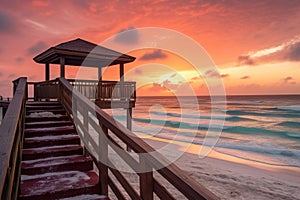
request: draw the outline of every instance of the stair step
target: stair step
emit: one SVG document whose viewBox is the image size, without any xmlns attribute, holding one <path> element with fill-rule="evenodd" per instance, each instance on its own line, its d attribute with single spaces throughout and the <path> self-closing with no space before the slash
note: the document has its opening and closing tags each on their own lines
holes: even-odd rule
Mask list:
<svg viewBox="0 0 300 200">
<path fill-rule="evenodd" d="M 70 145 L 80 145 L 80 137 L 77 135 L 52 135 L 48 136 L 34 137 L 24 138 L 23 147 L 23 149 L 34 148 L 36 148 L 48 146 Z"/>
<path fill-rule="evenodd" d="M 109 198 L 108 197 L 104 195 L 94 194 L 93 195 L 89 194 L 87 195 L 81 195 L 67 198 L 59 199 L 62 200 L 109 200 Z"/>
<path fill-rule="evenodd" d="M 93 169 L 93 163 L 92 158 L 78 155 L 73 155 L 75 156 L 71 156 L 53 157 L 35 160 L 22 161 L 21 173 L 25 175 L 43 174 L 44 173 L 50 172 L 67 171 L 89 171 Z"/>
<path fill-rule="evenodd" d="M 48 109 L 46 110 L 51 109 L 63 109 L 62 105 L 52 105 L 48 106 L 40 105 L 27 105 L 26 108 L 26 110 L 31 110 L 29 111 L 38 110 L 43 110 Z"/>
<path fill-rule="evenodd" d="M 25 127 L 28 128 L 42 128 L 51 127 L 56 126 L 54 127 L 63 126 L 70 126 L 74 124 L 70 121 L 68 120 L 66 121 L 50 121 L 34 122 L 29 122 L 25 123 Z"/>
<path fill-rule="evenodd" d="M 29 122 L 27 123 L 33 122 L 37 122 L 52 121 L 68 121 L 69 119 L 67 115 L 61 115 L 57 116 L 46 116 L 48 117 L 44 116 L 45 117 L 41 116 L 32 117 L 30 116 L 26 116 L 26 120 L 25 118 L 26 123 Z M 53 113 L 52 115 L 54 115 Z"/>
<path fill-rule="evenodd" d="M 19 199 L 24 200 L 31 200 L 50 199 L 48 200 L 57 199 L 71 197 L 84 194 L 95 194 L 99 193 L 98 178 L 97 173 L 90 171 L 88 172 L 73 171 L 69 172 L 63 172 L 49 173 L 37 175 L 30 176 L 26 175 L 21 175 L 21 186 Z"/>
<path fill-rule="evenodd" d="M 64 146 L 53 146 L 43 147 L 37 148 L 23 149 L 22 154 L 22 160 L 29 160 L 40 159 L 48 157 L 68 156 L 71 155 L 81 155 L 83 154 L 83 150 L 82 146 L 78 145 L 66 145 Z"/>
<path fill-rule="evenodd" d="M 36 101 L 32 102 L 28 101 L 26 102 L 26 106 L 61 106 L 61 103 L 57 101 L 46 101 L 48 102 L 42 101 Z"/>
<path fill-rule="evenodd" d="M 26 114 L 29 115 L 32 113 L 49 112 L 52 112 L 54 114 L 64 114 L 67 112 L 63 109 L 52 109 L 44 108 L 46 109 L 36 110 L 26 110 Z"/>
<path fill-rule="evenodd" d="M 55 127 L 39 128 L 25 129 L 25 138 L 41 136 L 52 135 L 69 134 L 76 134 L 76 131 L 73 126 L 63 126 L 61 127 Z"/>
</svg>

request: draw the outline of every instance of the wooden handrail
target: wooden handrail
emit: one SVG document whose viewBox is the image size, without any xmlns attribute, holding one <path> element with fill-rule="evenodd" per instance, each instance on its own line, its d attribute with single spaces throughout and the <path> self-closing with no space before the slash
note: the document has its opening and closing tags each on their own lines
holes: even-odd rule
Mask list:
<svg viewBox="0 0 300 200">
<path fill-rule="evenodd" d="M 1 199 L 17 199 L 17 194 L 19 185 L 20 177 L 21 156 L 23 135 L 24 131 L 25 107 L 26 98 L 27 92 L 27 78 L 22 77 L 14 81 L 14 95 L 3 119 L 0 128 L 0 191 Z"/>
<path fill-rule="evenodd" d="M 79 92 L 73 89 L 73 88 L 65 78 L 59 78 L 60 89 L 59 94 L 60 100 L 66 109 L 69 115 L 74 119 L 77 130 L 84 144 L 89 144 L 84 147 L 91 152 L 90 148 L 92 147 L 98 153 L 97 157 L 101 157 L 101 161 L 97 158 L 94 158 L 95 163 L 99 170 L 100 176 L 100 187 L 103 194 L 108 194 L 108 184 L 118 197 L 122 199 L 123 197 L 116 185 L 112 183 L 110 176 L 108 176 L 107 170 L 110 170 L 121 184 L 127 193 L 132 197 L 136 197 L 134 192 L 130 186 L 130 182 L 124 182 L 127 180 L 122 178 L 121 172 L 113 168 L 102 163 L 103 159 L 107 161 L 106 163 L 110 163 L 107 153 L 108 144 L 110 146 L 117 142 L 110 137 L 107 137 L 108 132 L 114 135 L 127 145 L 135 152 L 139 154 L 139 161 L 134 160 L 130 161 L 126 159 L 125 162 L 134 169 L 141 169 L 141 167 L 151 168 L 146 172 L 140 172 L 136 171 L 140 178 L 140 198 L 145 199 L 153 199 L 153 192 L 157 193 L 158 197 L 172 199 L 166 189 L 154 179 L 152 171 L 154 169 L 158 169 L 157 172 L 159 173 L 180 192 L 189 199 L 219 199 L 213 193 L 197 182 L 176 166 L 175 164 L 171 163 L 153 148 L 132 132 L 126 128 L 120 123 L 116 121 L 110 116 Z M 94 128 L 99 135 L 99 146 L 89 134 L 89 128 L 90 126 Z M 123 151 L 121 158 L 132 156 L 127 152 Z M 94 122 L 94 119 L 98 119 L 100 126 Z M 81 119 L 77 116 L 79 111 L 82 118 Z M 74 114 L 72 107 L 77 109 Z"/>
<path fill-rule="evenodd" d="M 72 82 L 86 82 L 97 83 L 100 81 L 96 80 L 92 80 L 80 79 L 66 79 L 67 81 Z M 118 83 L 119 81 L 102 80 L 99 82 L 108 83 Z M 128 83 L 136 83 L 133 81 L 125 81 Z"/>
</svg>

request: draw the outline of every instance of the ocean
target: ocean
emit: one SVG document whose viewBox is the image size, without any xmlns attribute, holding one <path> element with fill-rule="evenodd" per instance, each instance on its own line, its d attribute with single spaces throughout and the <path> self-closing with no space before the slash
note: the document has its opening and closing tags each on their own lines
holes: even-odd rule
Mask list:
<svg viewBox="0 0 300 200">
<path fill-rule="evenodd" d="M 139 133 L 150 135 L 155 137 L 186 142 L 192 142 L 193 144 L 206 145 L 205 139 L 210 138 L 216 138 L 216 144 L 212 147 L 215 151 L 237 157 L 271 165 L 290 166 L 300 167 L 300 95 L 274 95 L 270 96 L 228 96 L 224 102 L 224 99 L 217 100 L 212 103 L 210 97 L 197 97 L 196 101 L 189 97 L 181 97 L 178 99 L 175 97 L 139 97 L 133 110 L 133 131 Z M 113 117 L 125 125 L 126 116 L 124 110 L 113 110 Z"/>
</svg>

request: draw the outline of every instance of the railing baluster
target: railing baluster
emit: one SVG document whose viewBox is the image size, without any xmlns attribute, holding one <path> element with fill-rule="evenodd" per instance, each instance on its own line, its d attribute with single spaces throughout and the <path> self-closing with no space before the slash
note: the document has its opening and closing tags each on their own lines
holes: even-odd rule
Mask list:
<svg viewBox="0 0 300 200">
<path fill-rule="evenodd" d="M 99 178 L 99 182 L 101 194 L 109 195 L 108 194 L 108 168 L 106 164 L 108 163 L 108 141 L 107 143 L 108 130 L 105 126 L 101 124 L 100 119 L 99 121 L 99 125 L 101 126 L 102 132 L 103 133 L 99 133 L 99 153 L 98 151 L 99 159 L 99 164 L 98 162 L 99 168 L 99 174 L 100 174 Z"/>
<path fill-rule="evenodd" d="M 152 200 L 153 198 L 154 183 L 153 178 L 153 173 L 152 169 L 147 162 L 146 157 L 145 159 L 145 154 L 140 154 L 139 157 L 139 162 L 140 168 L 142 173 L 138 174 L 140 175 L 140 195 L 143 200 Z"/>
<path fill-rule="evenodd" d="M 88 141 L 87 138 L 86 134 L 90 133 L 89 132 L 89 118 L 88 114 L 89 116 L 89 111 L 87 109 L 83 108 L 82 107 L 83 111 L 83 114 L 82 112 L 83 116 L 84 128 L 85 129 L 84 134 L 84 140 L 87 141 Z M 84 147 L 84 155 L 87 156 L 88 156 L 86 147 Z"/>
</svg>

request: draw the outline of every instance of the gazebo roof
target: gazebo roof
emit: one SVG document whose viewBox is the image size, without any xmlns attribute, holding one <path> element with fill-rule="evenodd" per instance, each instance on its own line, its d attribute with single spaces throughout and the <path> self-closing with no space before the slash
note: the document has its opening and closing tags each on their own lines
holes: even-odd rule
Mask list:
<svg viewBox="0 0 300 200">
<path fill-rule="evenodd" d="M 102 67 L 119 64 L 133 62 L 136 58 L 95 44 L 79 38 L 76 39 L 66 42 L 60 44 L 50 48 L 33 58 L 35 62 L 39 63 L 60 64 L 60 59 L 62 56 L 65 60 L 65 65 L 81 66 L 94 67 Z"/>
</svg>

